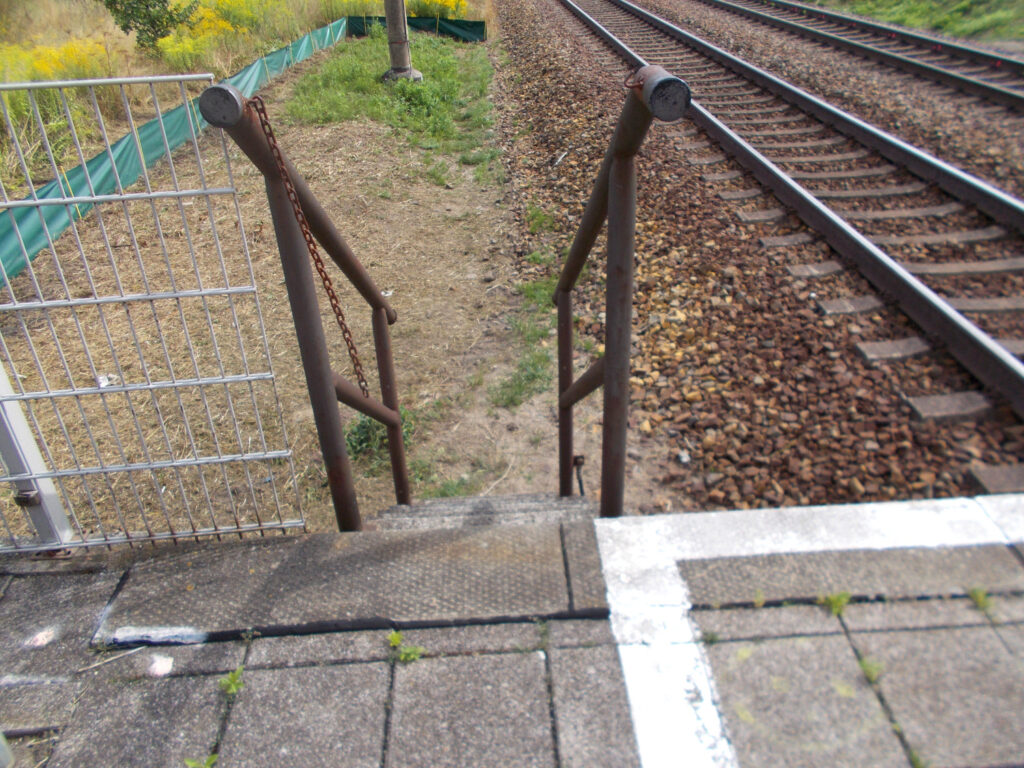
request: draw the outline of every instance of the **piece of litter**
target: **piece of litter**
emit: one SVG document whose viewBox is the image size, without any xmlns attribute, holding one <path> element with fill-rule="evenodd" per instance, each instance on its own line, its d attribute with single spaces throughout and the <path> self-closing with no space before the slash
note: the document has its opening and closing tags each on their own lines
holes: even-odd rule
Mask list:
<svg viewBox="0 0 1024 768">
<path fill-rule="evenodd" d="M 382 296 L 386 298 L 391 296 L 395 293 L 394 292 L 393 290 L 385 290 L 381 292 Z"/>
<path fill-rule="evenodd" d="M 26 646 L 32 648 L 41 648 L 47 646 L 57 638 L 57 627 L 49 627 L 38 632 L 25 643 Z"/>
<path fill-rule="evenodd" d="M 172 657 L 162 654 L 152 654 L 150 663 L 147 669 L 147 675 L 154 677 L 163 677 L 169 674 L 173 668 L 174 662 Z"/>
</svg>

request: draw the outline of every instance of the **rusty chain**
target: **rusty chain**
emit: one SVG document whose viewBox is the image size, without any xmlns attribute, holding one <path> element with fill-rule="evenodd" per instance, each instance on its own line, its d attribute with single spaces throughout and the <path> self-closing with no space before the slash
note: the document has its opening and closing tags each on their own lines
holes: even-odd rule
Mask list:
<svg viewBox="0 0 1024 768">
<path fill-rule="evenodd" d="M 315 267 L 322 281 L 326 293 L 347 347 L 360 389 L 364 397 L 369 397 L 369 390 L 360 360 L 349 328 L 347 324 L 337 295 L 311 231 L 278 145 L 262 99 L 258 96 L 253 96 L 250 100 L 259 118 L 260 123 L 276 162 L 278 170 Z"/>
</svg>

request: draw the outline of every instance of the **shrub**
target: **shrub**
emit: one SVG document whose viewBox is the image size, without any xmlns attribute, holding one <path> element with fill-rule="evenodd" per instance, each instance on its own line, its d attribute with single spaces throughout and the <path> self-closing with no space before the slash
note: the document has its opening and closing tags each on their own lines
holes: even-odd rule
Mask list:
<svg viewBox="0 0 1024 768">
<path fill-rule="evenodd" d="M 124 33 L 135 32 L 138 46 L 147 50 L 156 50 L 157 41 L 171 33 L 176 27 L 189 21 L 197 7 L 199 0 L 192 0 L 184 4 L 176 2 L 171 6 L 171 0 L 102 0 Z"/>
</svg>

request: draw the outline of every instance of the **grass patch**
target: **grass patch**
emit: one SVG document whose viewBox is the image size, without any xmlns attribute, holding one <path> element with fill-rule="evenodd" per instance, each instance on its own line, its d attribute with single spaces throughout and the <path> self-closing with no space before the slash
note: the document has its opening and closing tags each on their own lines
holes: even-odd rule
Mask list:
<svg viewBox="0 0 1024 768">
<path fill-rule="evenodd" d="M 466 165 L 486 165 L 497 160 L 497 152 L 483 149 L 491 134 L 491 107 L 487 94 L 493 71 L 484 46 L 466 44 L 421 33 L 410 34 L 411 55 L 415 67 L 423 73 L 425 79 L 419 83 L 403 80 L 383 83 L 379 77 L 389 66 L 386 33 L 382 27 L 374 26 L 366 38 L 351 40 L 333 50 L 330 59 L 316 72 L 306 75 L 297 83 L 287 109 L 289 115 L 302 122 L 320 124 L 365 118 L 391 126 L 414 146 L 459 156 Z"/>
<path fill-rule="evenodd" d="M 884 22 L 966 38 L 997 40 L 1024 39 L 1024 0 L 817 0 L 818 4 L 843 12 L 848 12 L 871 17 Z"/>
<path fill-rule="evenodd" d="M 520 359 L 514 372 L 507 378 L 493 387 L 490 393 L 492 403 L 498 407 L 513 408 L 520 405 L 535 394 L 545 391 L 550 386 L 552 361 L 549 353 L 543 349 L 533 349 Z"/>
<path fill-rule="evenodd" d="M 367 474 L 372 475 L 378 474 L 385 468 L 390 466 L 386 428 L 383 424 L 363 414 L 359 415 L 345 427 L 346 447 L 350 457 L 363 463 Z M 413 413 L 400 406 L 399 410 L 401 415 L 403 440 L 407 451 L 410 449 L 416 429 L 418 419 Z"/>
<path fill-rule="evenodd" d="M 550 336 L 555 323 L 555 311 L 551 298 L 559 277 L 552 275 L 536 281 L 518 284 L 515 289 L 524 299 L 520 314 L 510 320 L 511 326 L 521 342 L 530 349 L 519 359 L 515 370 L 511 375 L 490 389 L 490 402 L 496 407 L 515 408 L 534 395 L 544 391 L 550 387 L 552 372 L 552 356 L 541 344 Z"/>
<path fill-rule="evenodd" d="M 532 234 L 538 234 L 555 230 L 555 221 L 553 216 L 538 206 L 532 203 L 527 203 L 526 220 L 528 231 Z"/>
</svg>

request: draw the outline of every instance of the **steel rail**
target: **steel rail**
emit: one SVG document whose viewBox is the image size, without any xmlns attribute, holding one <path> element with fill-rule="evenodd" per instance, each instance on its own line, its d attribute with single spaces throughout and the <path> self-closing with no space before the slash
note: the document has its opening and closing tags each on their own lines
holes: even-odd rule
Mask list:
<svg viewBox="0 0 1024 768">
<path fill-rule="evenodd" d="M 834 23 L 856 27 L 871 32 L 906 41 L 918 45 L 927 46 L 933 50 L 951 52 L 963 58 L 968 58 L 979 63 L 990 64 L 997 68 L 1008 65 L 1016 67 L 1020 73 L 1024 76 L 1024 61 L 1005 54 L 1001 54 L 916 32 L 903 27 L 863 19 L 819 7 L 786 0 L 754 0 L 764 4 L 801 13 Z"/>
<path fill-rule="evenodd" d="M 784 204 L 789 205 L 808 226 L 821 234 L 836 252 L 855 265 L 876 289 L 891 299 L 928 334 L 942 340 L 956 359 L 979 380 L 1004 396 L 1019 417 L 1024 418 L 1024 364 L 953 308 L 944 300 L 739 136 L 693 100 L 687 116 L 775 194 Z M 692 47 L 709 48 L 728 58 L 734 64 L 749 68 L 779 87 L 785 83 L 690 35 L 624 0 L 607 0 L 665 31 L 672 29 L 680 41 Z M 571 1 L 560 1 L 633 66 L 645 66 L 647 62 Z M 981 191 L 988 188 L 999 194 L 995 210 L 1018 214 L 1014 224 L 1019 230 L 1024 219 L 1024 204 L 932 157 L 944 173 L 955 171 L 954 178 L 964 177 L 980 184 L 971 188 Z M 931 157 L 896 139 L 898 154 L 908 152 L 920 163 Z M 800 91 L 798 97 L 811 99 L 836 121 L 844 115 L 840 111 Z M 855 124 L 876 139 L 888 135 L 852 117 Z"/>
<path fill-rule="evenodd" d="M 814 117 L 841 133 L 872 149 L 893 162 L 903 166 L 919 177 L 933 182 L 957 199 L 971 203 L 998 222 L 1024 233 L 1024 203 L 992 185 L 945 162 L 771 74 L 685 31 L 626 0 L 608 0 L 663 32 Z"/>
<path fill-rule="evenodd" d="M 724 0 L 700 0 L 709 6 L 726 10 L 787 31 L 793 32 L 876 61 L 893 66 L 902 70 L 955 88 L 965 93 L 979 96 L 1012 109 L 1024 111 L 1024 92 L 1008 88 L 971 76 L 958 73 L 949 69 L 924 62 L 907 55 L 891 52 L 870 44 L 849 39 L 837 34 L 815 29 L 800 23 Z M 1024 70 L 1024 63 L 993 57 L 999 63 L 1010 61 Z M 938 42 L 924 37 L 923 42 L 914 44 L 928 44 L 933 47 Z M 786 7 L 791 4 L 770 1 L 766 5 Z M 882 27 L 877 34 L 890 34 L 890 28 Z M 958 46 L 948 46 L 947 51 L 958 54 Z M 800 5 L 786 10 L 810 11 Z M 817 12 L 811 11 L 811 15 L 817 16 Z M 999 65 L 992 63 L 993 70 Z"/>
</svg>

